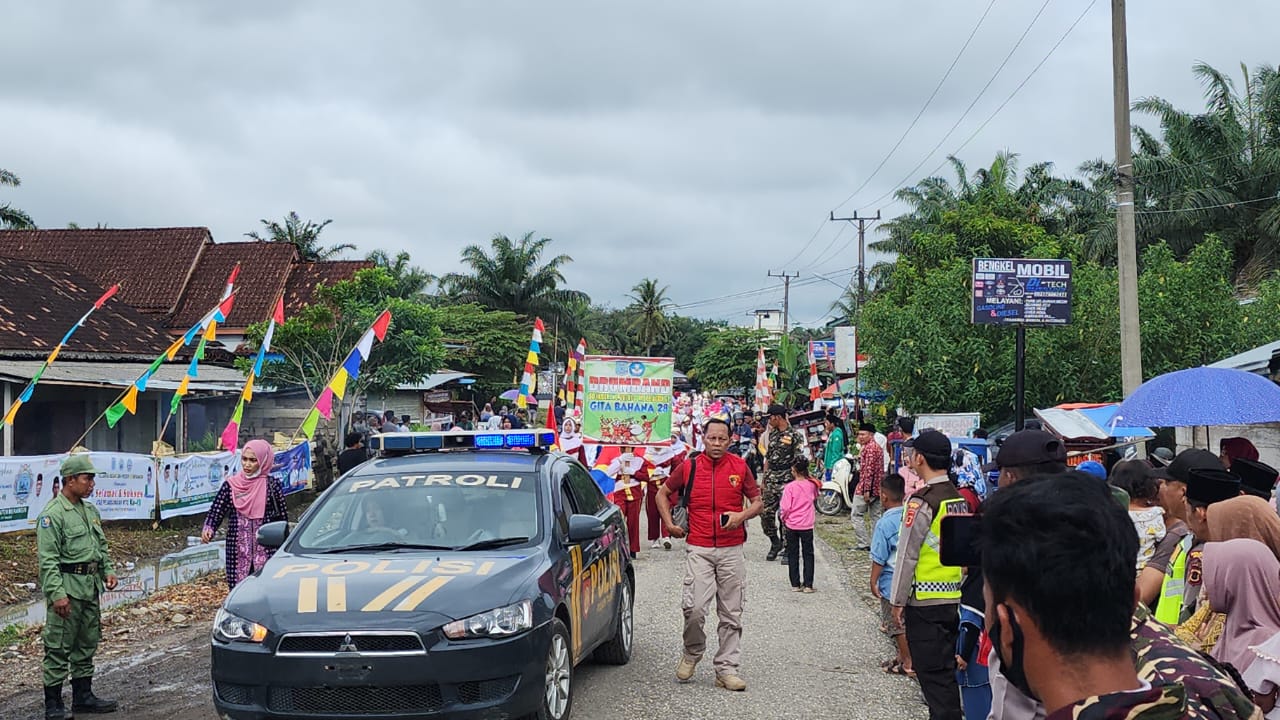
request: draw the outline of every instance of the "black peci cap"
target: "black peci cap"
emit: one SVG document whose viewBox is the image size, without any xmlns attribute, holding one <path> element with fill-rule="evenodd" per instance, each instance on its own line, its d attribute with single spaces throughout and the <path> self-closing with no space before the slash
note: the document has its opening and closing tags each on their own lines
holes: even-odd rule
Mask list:
<svg viewBox="0 0 1280 720">
<path fill-rule="evenodd" d="M 1258 461 L 1252 461 L 1245 458 L 1238 458 L 1232 460 L 1230 473 L 1240 478 L 1242 491 L 1270 500 L 1279 474 L 1276 469 Z"/>
<path fill-rule="evenodd" d="M 1228 472 L 1220 465 L 1216 468 L 1192 468 L 1188 473 L 1186 497 L 1188 501 L 1208 505 L 1239 496 L 1241 487 L 1240 479 Z"/>
</svg>

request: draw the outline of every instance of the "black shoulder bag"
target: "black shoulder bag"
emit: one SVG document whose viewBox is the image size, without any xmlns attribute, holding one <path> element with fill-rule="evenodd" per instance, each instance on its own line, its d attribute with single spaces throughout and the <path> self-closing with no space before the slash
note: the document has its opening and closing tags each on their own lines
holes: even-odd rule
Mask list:
<svg viewBox="0 0 1280 720">
<path fill-rule="evenodd" d="M 676 507 L 672 509 L 672 519 L 673 523 L 683 529 L 687 535 L 689 529 L 688 506 L 689 498 L 691 494 L 696 473 L 696 456 L 689 461 L 690 469 L 689 475 L 682 492 L 680 500 Z"/>
</svg>

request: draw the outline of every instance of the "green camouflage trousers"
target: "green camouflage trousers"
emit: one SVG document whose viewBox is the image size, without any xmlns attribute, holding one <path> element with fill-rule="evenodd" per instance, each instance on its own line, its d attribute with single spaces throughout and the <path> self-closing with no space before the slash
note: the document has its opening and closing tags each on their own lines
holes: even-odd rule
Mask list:
<svg viewBox="0 0 1280 720">
<path fill-rule="evenodd" d="M 766 481 L 762 488 L 763 510 L 760 516 L 762 532 L 775 543 L 782 541 L 781 540 L 778 530 L 778 515 L 782 495 L 785 485 L 781 483 L 774 483 Z"/>
<path fill-rule="evenodd" d="M 92 677 L 94 673 L 93 659 L 101 637 L 100 609 L 99 600 L 84 600 L 71 597 L 71 613 L 65 620 L 53 611 L 51 602 L 47 603 L 47 617 L 42 636 L 45 652 L 42 665 L 44 686 L 61 685 L 69 675 L 72 679 Z"/>
</svg>

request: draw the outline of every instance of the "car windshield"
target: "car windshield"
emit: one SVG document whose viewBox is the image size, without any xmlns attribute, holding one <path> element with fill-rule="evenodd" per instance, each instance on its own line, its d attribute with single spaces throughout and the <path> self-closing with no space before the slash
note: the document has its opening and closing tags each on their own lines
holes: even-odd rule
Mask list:
<svg viewBox="0 0 1280 720">
<path fill-rule="evenodd" d="M 343 479 L 309 514 L 305 522 L 293 534 L 292 552 L 406 552 L 436 549 L 476 550 L 520 545 L 536 540 L 540 534 L 540 499 L 533 469 L 526 473 L 413 473 L 389 474 L 384 471 L 377 474 L 358 474 Z"/>
</svg>

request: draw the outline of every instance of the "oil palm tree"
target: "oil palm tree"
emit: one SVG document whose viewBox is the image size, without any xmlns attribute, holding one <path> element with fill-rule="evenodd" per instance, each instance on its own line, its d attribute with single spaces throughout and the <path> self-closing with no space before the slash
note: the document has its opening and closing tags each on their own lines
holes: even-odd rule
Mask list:
<svg viewBox="0 0 1280 720">
<path fill-rule="evenodd" d="M 432 285 L 438 281 L 437 277 L 421 268 L 411 264 L 411 255 L 403 250 L 392 257 L 384 250 L 375 250 L 367 255 L 366 259 L 372 262 L 378 267 L 385 269 L 395 281 L 395 296 L 403 299 L 418 300 L 425 299 Z"/>
<path fill-rule="evenodd" d="M 1202 62 L 1192 69 L 1205 87 L 1206 107 L 1203 113 L 1184 112 L 1160 97 L 1143 98 L 1134 104 L 1135 110 L 1152 116 L 1159 121 L 1160 135 L 1136 127 L 1135 177 L 1138 188 L 1138 227 L 1140 240 L 1166 240 L 1180 255 L 1214 232 L 1232 248 L 1237 279 L 1249 284 L 1280 268 L 1280 76 L 1274 66 L 1264 65 L 1251 72 L 1241 65 L 1243 83 L 1239 88 L 1226 74 Z"/>
<path fill-rule="evenodd" d="M 29 215 L 23 211 L 7 203 L 2 203 L 0 207 L 0 228 L 9 229 L 35 229 L 35 224 Z M 18 187 L 21 183 L 20 178 L 15 174 L 7 170 L 0 168 L 0 186 Z"/>
<path fill-rule="evenodd" d="M 667 286 L 659 288 L 655 279 L 645 278 L 635 285 L 628 297 L 631 302 L 627 310 L 631 317 L 630 328 L 636 335 L 640 343 L 646 347 L 646 355 L 651 355 L 653 347 L 663 336 L 667 326 L 666 314 L 671 304 L 666 296 Z"/>
<path fill-rule="evenodd" d="M 319 223 L 308 220 L 303 223 L 296 211 L 290 211 L 286 216 L 283 223 L 264 219 L 260 220 L 266 232 L 266 237 L 255 231 L 244 235 L 257 241 L 286 242 L 293 244 L 297 249 L 300 257 L 306 261 L 322 261 L 334 259 L 346 251 L 355 249 L 356 245 L 349 243 L 341 243 L 326 247 L 319 245 L 319 234 L 332 222 L 331 218 Z"/>
<path fill-rule="evenodd" d="M 559 335 L 571 334 L 577 337 L 577 311 L 590 301 L 584 292 L 563 287 L 566 282 L 561 270 L 573 260 L 565 253 L 543 261 L 550 238 L 535 239 L 532 231 L 514 242 L 505 235 L 497 235 L 491 239 L 488 250 L 479 245 L 470 245 L 463 249 L 460 259 L 470 272 L 448 274 L 442 280 L 443 287 L 457 301 L 474 302 L 493 309 L 511 311 L 527 319 L 540 316 L 545 321 L 558 320 L 562 331 Z"/>
</svg>

